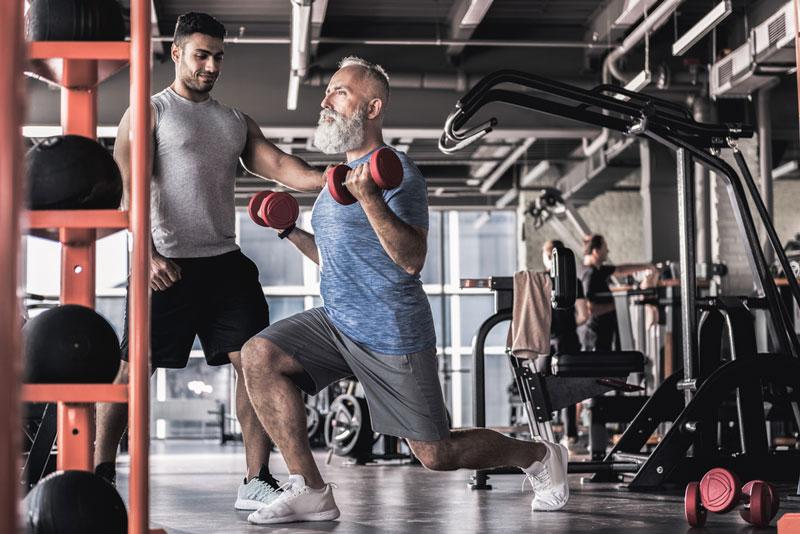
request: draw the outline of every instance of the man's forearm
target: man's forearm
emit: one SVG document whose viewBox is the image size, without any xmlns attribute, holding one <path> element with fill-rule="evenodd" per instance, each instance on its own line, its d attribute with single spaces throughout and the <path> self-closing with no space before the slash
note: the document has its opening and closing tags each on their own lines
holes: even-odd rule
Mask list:
<svg viewBox="0 0 800 534">
<path fill-rule="evenodd" d="M 301 229 L 296 227 L 289 235 L 287 238 L 300 252 L 316 264 L 319 265 L 319 256 L 318 249 L 316 245 L 314 235 Z"/>
<path fill-rule="evenodd" d="M 322 173 L 299 157 L 287 154 L 280 159 L 280 163 L 277 172 L 277 176 L 269 177 L 273 180 L 301 191 L 319 191 L 323 188 L 324 184 L 322 177 Z M 300 189 L 294 187 L 303 184 Z M 287 177 L 293 178 L 287 180 Z"/>
<path fill-rule="evenodd" d="M 588 311 L 590 316 L 599 316 L 611 312 L 615 310 L 615 305 L 613 302 L 609 303 L 592 303 L 590 300 L 588 303 Z"/>
<path fill-rule="evenodd" d="M 362 200 L 361 204 L 384 249 L 393 261 L 407 272 L 412 275 L 420 272 L 424 264 L 427 248 L 427 241 L 415 228 L 401 220 L 397 216 L 386 204 L 381 197 L 374 199 Z"/>
<path fill-rule="evenodd" d="M 655 269 L 653 265 L 648 263 L 644 263 L 642 264 L 624 264 L 615 266 L 614 275 L 622 276 L 631 275 L 643 271 Z"/>
</svg>

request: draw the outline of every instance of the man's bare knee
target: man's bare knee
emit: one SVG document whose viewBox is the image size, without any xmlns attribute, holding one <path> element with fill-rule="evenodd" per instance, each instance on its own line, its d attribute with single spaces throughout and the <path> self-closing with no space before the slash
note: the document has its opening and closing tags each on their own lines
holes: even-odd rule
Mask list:
<svg viewBox="0 0 800 534">
<path fill-rule="evenodd" d="M 270 374 L 292 375 L 305 372 L 302 366 L 272 342 L 262 338 L 254 337 L 247 342 L 241 349 L 241 365 L 246 379 L 258 378 Z"/>
<path fill-rule="evenodd" d="M 450 444 L 450 437 L 442 440 L 431 442 L 425 442 L 408 439 L 407 441 L 413 453 L 422 464 L 426 468 L 433 471 L 450 471 L 458 468 L 457 464 L 453 461 Z"/>
</svg>

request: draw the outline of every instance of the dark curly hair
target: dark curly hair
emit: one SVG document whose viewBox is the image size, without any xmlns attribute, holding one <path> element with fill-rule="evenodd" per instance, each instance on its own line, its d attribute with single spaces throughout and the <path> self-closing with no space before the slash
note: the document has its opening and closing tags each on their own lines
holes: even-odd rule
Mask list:
<svg viewBox="0 0 800 534">
<path fill-rule="evenodd" d="M 204 13 L 190 12 L 178 16 L 173 39 L 174 44 L 181 47 L 190 36 L 195 33 L 199 33 L 223 40 L 227 33 L 225 27 L 210 15 Z"/>
</svg>

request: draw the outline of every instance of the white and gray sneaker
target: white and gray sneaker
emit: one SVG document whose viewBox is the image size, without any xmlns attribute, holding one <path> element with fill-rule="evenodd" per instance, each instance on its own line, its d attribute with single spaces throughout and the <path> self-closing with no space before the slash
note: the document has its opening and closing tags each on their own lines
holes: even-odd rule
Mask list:
<svg viewBox="0 0 800 534">
<path fill-rule="evenodd" d="M 288 482 L 281 486 L 282 494 L 269 504 L 263 506 L 248 516 L 248 522 L 256 524 L 270 524 L 309 521 L 330 521 L 339 517 L 340 512 L 333 498 L 332 490 L 333 484 L 329 483 L 320 489 L 313 489 L 307 486 L 303 475 L 290 475 Z"/>
<path fill-rule="evenodd" d="M 254 477 L 247 483 L 245 478 L 238 488 L 235 510 L 249 511 L 256 510 L 260 507 L 272 502 L 280 496 L 281 492 L 278 483 L 270 473 L 266 467 L 262 466 L 259 471 L 258 475 Z"/>
<path fill-rule="evenodd" d="M 535 462 L 529 467 L 523 470 L 527 476 L 523 483 L 524 488 L 525 482 L 530 482 L 534 492 L 534 497 L 531 503 L 531 510 L 536 511 L 554 511 L 563 508 L 569 500 L 569 490 L 567 476 L 568 452 L 563 445 L 553 443 L 542 440 L 538 442 L 546 447 L 547 453 L 541 462 Z"/>
</svg>

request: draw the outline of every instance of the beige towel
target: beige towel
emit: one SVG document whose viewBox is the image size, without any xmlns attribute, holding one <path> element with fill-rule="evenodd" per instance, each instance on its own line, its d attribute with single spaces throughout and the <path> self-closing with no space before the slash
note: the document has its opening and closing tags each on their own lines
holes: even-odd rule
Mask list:
<svg viewBox="0 0 800 534">
<path fill-rule="evenodd" d="M 513 275 L 513 302 L 512 321 L 509 333 L 511 351 L 514 356 L 534 360 L 541 354 L 550 354 L 551 298 L 552 281 L 548 273 L 539 273 L 531 271 L 519 271 Z"/>
</svg>

